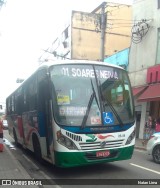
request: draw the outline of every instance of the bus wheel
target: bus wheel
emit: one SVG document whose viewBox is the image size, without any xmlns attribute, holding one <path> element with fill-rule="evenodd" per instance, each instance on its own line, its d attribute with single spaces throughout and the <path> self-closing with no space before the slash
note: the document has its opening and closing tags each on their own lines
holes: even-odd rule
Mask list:
<svg viewBox="0 0 160 188">
<path fill-rule="evenodd" d="M 36 158 L 39 162 L 42 162 L 42 156 L 41 151 L 40 144 L 36 136 L 33 137 L 33 142 L 34 154 Z"/>
<path fill-rule="evenodd" d="M 18 143 L 17 136 L 14 128 L 13 133 L 15 144 L 17 147 L 18 145 Z"/>
</svg>

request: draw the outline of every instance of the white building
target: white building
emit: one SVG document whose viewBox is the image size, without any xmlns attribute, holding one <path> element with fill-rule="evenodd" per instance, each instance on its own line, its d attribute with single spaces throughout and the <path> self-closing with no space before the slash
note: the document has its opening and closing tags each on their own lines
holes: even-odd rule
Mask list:
<svg viewBox="0 0 160 188">
<path fill-rule="evenodd" d="M 129 65 L 128 69 L 131 82 L 133 88 L 133 92 L 135 100 L 135 107 L 137 115 L 137 137 L 143 138 L 143 134 L 145 122 L 149 114 L 154 118 L 160 117 L 160 0 L 134 0 L 133 7 L 133 16 L 134 24 L 132 28 L 132 41 L 130 50 Z"/>
</svg>

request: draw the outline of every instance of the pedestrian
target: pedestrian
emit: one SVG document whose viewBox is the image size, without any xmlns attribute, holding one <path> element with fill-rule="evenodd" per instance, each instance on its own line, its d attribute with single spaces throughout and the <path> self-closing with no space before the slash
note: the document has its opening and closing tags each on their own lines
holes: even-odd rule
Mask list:
<svg viewBox="0 0 160 188">
<path fill-rule="evenodd" d="M 153 118 L 152 120 L 150 132 L 150 136 L 155 133 L 156 123 L 157 122 L 156 119 Z"/>
<path fill-rule="evenodd" d="M 158 118 L 156 122 L 155 131 L 156 132 L 160 132 L 160 118 Z"/>
<path fill-rule="evenodd" d="M 145 124 L 144 131 L 144 140 L 142 142 L 143 145 L 147 145 L 146 144 L 150 137 L 152 133 L 152 125 L 153 121 L 151 116 L 149 116 L 148 119 Z"/>
<path fill-rule="evenodd" d="M 3 150 L 3 124 L 0 118 L 0 152 L 4 151 Z"/>
</svg>

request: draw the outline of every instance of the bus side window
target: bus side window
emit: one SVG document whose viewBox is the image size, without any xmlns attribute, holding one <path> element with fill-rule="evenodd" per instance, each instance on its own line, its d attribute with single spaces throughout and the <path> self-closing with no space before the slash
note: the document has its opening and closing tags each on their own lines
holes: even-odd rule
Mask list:
<svg viewBox="0 0 160 188">
<path fill-rule="evenodd" d="M 36 76 L 34 76 L 33 78 L 32 76 L 29 86 L 28 90 L 29 88 L 29 94 L 28 92 L 29 96 L 28 95 L 29 98 L 29 109 L 30 111 L 38 109 L 37 108 L 37 83 Z"/>
<path fill-rule="evenodd" d="M 28 110 L 28 103 L 29 105 L 27 94 L 27 87 L 24 87 L 23 101 L 24 105 L 23 112 L 29 111 Z"/>
<path fill-rule="evenodd" d="M 15 102 L 16 104 L 15 105 L 16 113 L 20 115 L 22 114 L 23 110 L 23 104 L 24 106 L 23 97 L 23 88 L 21 87 L 16 93 L 15 98 Z"/>
<path fill-rule="evenodd" d="M 11 100 L 11 108 L 13 115 L 15 111 L 15 97 L 13 93 Z"/>
<path fill-rule="evenodd" d="M 30 78 L 28 82 L 28 84 L 27 82 L 24 88 L 23 103 L 24 101 L 24 112 L 27 111 L 32 111 L 37 109 L 37 83 L 36 76 L 34 76 Z"/>
<path fill-rule="evenodd" d="M 38 101 L 38 108 L 40 111 L 44 111 L 45 109 L 45 101 L 48 97 L 49 95 L 48 90 L 49 92 L 48 87 L 47 78 L 47 74 L 46 70 L 42 70 L 38 72 L 38 80 L 37 78 L 38 84 L 37 82 L 38 88 L 38 99 L 37 97 Z"/>
<path fill-rule="evenodd" d="M 10 115 L 11 114 L 10 105 L 11 107 L 10 102 L 10 98 L 11 97 L 7 98 L 6 103 L 7 114 Z"/>
</svg>

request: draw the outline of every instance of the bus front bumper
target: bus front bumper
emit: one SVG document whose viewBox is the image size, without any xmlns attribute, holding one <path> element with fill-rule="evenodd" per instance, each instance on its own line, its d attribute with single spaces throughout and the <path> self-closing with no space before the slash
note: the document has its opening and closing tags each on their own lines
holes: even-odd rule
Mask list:
<svg viewBox="0 0 160 188">
<path fill-rule="evenodd" d="M 129 146 L 129 147 L 113 149 L 110 149 L 110 155 L 106 157 L 96 157 L 96 153 L 97 151 L 76 152 L 61 152 L 55 151 L 55 165 L 59 167 L 65 168 L 70 167 L 82 166 L 91 164 L 95 164 L 109 162 L 117 161 L 122 160 L 126 160 L 131 158 L 134 150 L 134 146 Z M 102 151 L 103 153 L 103 150 Z"/>
</svg>

